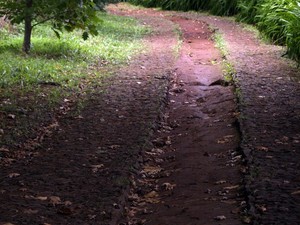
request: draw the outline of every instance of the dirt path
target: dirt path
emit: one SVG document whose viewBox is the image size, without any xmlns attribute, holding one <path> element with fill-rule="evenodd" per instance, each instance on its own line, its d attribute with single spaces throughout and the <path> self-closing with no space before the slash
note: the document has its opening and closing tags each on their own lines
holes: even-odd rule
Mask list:
<svg viewBox="0 0 300 225">
<path fill-rule="evenodd" d="M 47 225 L 66 224 L 95 224 L 99 225 L 140 224 L 166 225 L 173 224 L 187 225 L 240 224 L 244 223 L 263 224 L 298 224 L 300 212 L 299 150 L 300 144 L 299 113 L 300 85 L 294 80 L 300 73 L 280 57 L 280 48 L 259 43 L 252 34 L 233 22 L 215 17 L 132 8 L 121 5 L 110 5 L 109 11 L 120 15 L 136 17 L 144 24 L 155 30 L 145 41 L 146 50 L 128 66 L 116 71 L 116 75 L 106 80 L 107 85 L 103 93 L 91 95 L 81 114 L 75 116 L 71 113 L 57 120 L 55 133 L 47 136 L 40 147 L 26 151 L 26 157 L 15 162 L 1 167 L 0 178 L 0 225 L 39 224 Z M 239 145 L 240 139 L 237 127 L 237 110 L 232 86 L 222 86 L 221 58 L 210 38 L 212 34 L 208 28 L 212 25 L 222 32 L 229 46 L 230 58 L 237 70 L 241 115 L 239 119 L 243 136 L 241 149 Z M 178 26 L 183 32 L 183 42 L 180 54 L 176 60 Z M 242 163 L 242 151 L 246 157 L 249 174 L 244 177 L 245 169 Z M 244 213 L 249 206 L 251 218 Z M 246 197 L 243 187 L 246 183 Z"/>
<path fill-rule="evenodd" d="M 1 168 L 0 199 L 0 224 L 30 225 L 41 224 L 61 225 L 106 224 L 117 224 L 116 220 L 122 211 L 122 197 L 126 191 L 130 182 L 130 175 L 137 170 L 141 152 L 151 146 L 150 137 L 157 126 L 157 122 L 166 101 L 168 86 L 168 75 L 174 63 L 173 48 L 176 43 L 176 38 L 173 33 L 173 26 L 171 22 L 163 21 L 159 18 L 144 18 L 144 22 L 154 28 L 154 33 L 145 40 L 147 51 L 143 53 L 127 67 L 116 72 L 115 76 L 105 80 L 106 86 L 102 94 L 91 95 L 80 115 L 71 112 L 67 115 L 57 119 L 56 130 L 52 135 L 46 135 L 45 139 L 39 148 L 27 150 L 24 158 Z M 13 151 L 23 151 L 23 149 L 17 149 Z"/>
<path fill-rule="evenodd" d="M 300 81 L 300 72 L 292 62 L 281 57 L 285 53 L 281 47 L 260 43 L 249 31 L 243 30 L 233 22 L 217 19 L 212 17 L 200 18 L 218 27 L 225 36 L 230 52 L 230 59 L 234 64 L 237 71 L 238 84 L 240 91 L 241 101 L 240 108 L 242 115 L 240 121 L 244 137 L 242 147 L 248 161 L 249 169 L 249 174 L 246 178 L 247 182 L 246 186 L 252 208 L 251 213 L 254 218 L 255 224 L 278 224 L 295 225 L 300 223 L 300 166 L 299 162 L 300 156 Z"/>
<path fill-rule="evenodd" d="M 179 26 L 183 33 L 182 51 L 172 71 L 172 77 L 169 104 L 165 113 L 161 129 L 156 132 L 153 142 L 155 147 L 145 152 L 142 168 L 136 179 L 135 185 L 130 194 L 130 206 L 127 219 L 133 224 L 141 223 L 146 224 L 220 224 L 241 224 L 241 205 L 243 198 L 239 198 L 241 186 L 240 161 L 241 157 L 238 152 L 239 134 L 235 125 L 236 116 L 235 99 L 232 87 L 224 87 L 219 84 L 223 77 L 220 63 L 222 59 L 212 40 L 212 33 L 206 23 L 179 17 L 168 17 L 164 19 L 170 20 Z M 164 17 L 160 13 L 147 9 L 148 15 Z M 142 12 L 129 12 L 131 16 L 136 14 L 145 13 L 144 9 Z M 124 14 L 126 9 L 121 10 Z"/>
</svg>

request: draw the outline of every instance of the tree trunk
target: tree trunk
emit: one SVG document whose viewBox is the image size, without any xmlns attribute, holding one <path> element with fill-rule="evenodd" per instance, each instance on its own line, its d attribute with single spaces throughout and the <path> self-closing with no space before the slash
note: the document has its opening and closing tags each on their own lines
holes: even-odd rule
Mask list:
<svg viewBox="0 0 300 225">
<path fill-rule="evenodd" d="M 29 54 L 31 46 L 31 42 L 32 24 L 32 16 L 30 12 L 31 11 L 30 9 L 32 6 L 33 0 L 26 0 L 26 12 L 24 20 L 25 24 L 24 38 L 23 45 L 23 51 L 27 54 Z"/>
</svg>

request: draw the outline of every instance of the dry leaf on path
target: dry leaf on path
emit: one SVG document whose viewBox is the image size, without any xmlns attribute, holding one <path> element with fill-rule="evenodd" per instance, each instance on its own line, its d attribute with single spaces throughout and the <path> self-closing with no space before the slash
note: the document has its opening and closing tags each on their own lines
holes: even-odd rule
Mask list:
<svg viewBox="0 0 300 225">
<path fill-rule="evenodd" d="M 14 178 L 20 176 L 20 174 L 18 173 L 11 173 L 7 176 L 10 178 Z"/>
<path fill-rule="evenodd" d="M 93 165 L 91 166 L 92 168 L 93 173 L 95 173 L 99 171 L 100 169 L 104 167 L 104 165 L 102 164 L 98 164 L 100 165 Z"/>
<path fill-rule="evenodd" d="M 60 204 L 61 204 L 61 200 L 60 197 L 56 196 L 53 196 L 49 197 L 49 199 L 50 204 L 52 204 L 54 206 Z"/>
<path fill-rule="evenodd" d="M 162 171 L 162 168 L 160 167 L 158 167 L 146 165 L 142 171 L 142 172 L 150 175 L 154 175 Z"/>
<path fill-rule="evenodd" d="M 300 195 L 300 190 L 298 190 L 291 193 L 293 195 Z"/>
<path fill-rule="evenodd" d="M 228 182 L 225 180 L 220 180 L 214 183 L 217 185 L 224 184 Z"/>
<path fill-rule="evenodd" d="M 223 215 L 219 216 L 218 216 L 213 219 L 220 221 L 228 219 Z"/>
<path fill-rule="evenodd" d="M 176 187 L 176 184 L 164 183 L 162 185 L 163 189 L 167 191 L 175 189 L 173 188 Z"/>
<path fill-rule="evenodd" d="M 270 150 L 266 147 L 262 146 L 259 146 L 255 148 L 260 151 L 265 151 L 266 152 Z"/>
<path fill-rule="evenodd" d="M 235 186 L 230 186 L 222 188 L 225 190 L 231 190 L 236 189 L 240 187 L 239 185 L 233 185 Z"/>
<path fill-rule="evenodd" d="M 9 152 L 9 149 L 1 147 L 0 150 L 0 152 Z"/>
<path fill-rule="evenodd" d="M 144 196 L 144 200 L 149 203 L 156 204 L 160 202 L 159 195 L 156 191 L 152 191 L 150 192 Z"/>
<path fill-rule="evenodd" d="M 13 114 L 9 114 L 8 113 L 7 118 L 11 119 L 15 119 L 16 117 L 17 116 Z"/>
<path fill-rule="evenodd" d="M 267 211 L 267 208 L 263 205 L 256 205 L 256 207 L 261 213 L 262 211 L 262 213 Z"/>
<path fill-rule="evenodd" d="M 39 196 L 35 198 L 38 200 L 45 201 L 49 198 L 46 196 Z"/>
</svg>

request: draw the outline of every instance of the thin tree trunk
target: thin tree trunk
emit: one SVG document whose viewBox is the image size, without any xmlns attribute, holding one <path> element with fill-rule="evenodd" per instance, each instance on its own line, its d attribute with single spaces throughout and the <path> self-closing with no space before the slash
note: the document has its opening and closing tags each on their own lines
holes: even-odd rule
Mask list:
<svg viewBox="0 0 300 225">
<path fill-rule="evenodd" d="M 31 42 L 32 24 L 32 16 L 29 9 L 32 7 L 33 0 L 26 0 L 26 4 L 27 12 L 28 12 L 25 16 L 24 22 L 25 22 L 24 40 L 23 43 L 23 51 L 27 54 L 29 54 L 31 46 Z"/>
</svg>

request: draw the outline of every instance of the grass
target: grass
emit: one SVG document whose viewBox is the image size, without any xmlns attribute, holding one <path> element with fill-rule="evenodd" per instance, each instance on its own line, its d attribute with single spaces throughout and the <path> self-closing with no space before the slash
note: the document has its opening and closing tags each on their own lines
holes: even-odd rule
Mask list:
<svg viewBox="0 0 300 225">
<path fill-rule="evenodd" d="M 229 53 L 228 54 L 228 49 L 227 49 L 225 41 L 221 33 L 220 33 L 213 28 L 210 28 L 210 29 L 215 31 L 213 38 L 215 43 L 215 45 L 220 51 L 222 58 L 226 58 Z"/>
<path fill-rule="evenodd" d="M 223 76 L 226 83 L 233 84 L 236 78 L 235 77 L 236 72 L 233 65 L 227 60 L 227 55 L 228 57 L 229 52 L 226 46 L 226 43 L 221 33 L 215 31 L 213 38 L 215 43 L 215 45 L 220 51 L 222 58 L 223 58 L 222 62 L 222 66 Z M 215 30 L 214 28 L 213 30 Z"/>
<path fill-rule="evenodd" d="M 174 29 L 174 32 L 176 36 L 177 42 L 177 44 L 173 47 L 173 51 L 176 58 L 179 57 L 180 51 L 182 47 L 183 41 L 183 34 L 181 29 L 179 25 L 176 25 Z"/>
<path fill-rule="evenodd" d="M 103 22 L 99 26 L 99 36 L 89 38 L 87 41 L 82 40 L 81 35 L 81 31 L 76 31 L 73 33 L 63 33 L 61 39 L 57 39 L 55 35 L 47 24 L 41 26 L 34 30 L 32 41 L 32 50 L 29 56 L 22 53 L 21 49 L 22 43 L 22 27 L 15 28 L 15 32 L 11 33 L 6 30 L 1 30 L 0 35 L 0 88 L 16 87 L 21 88 L 31 87 L 41 82 L 54 82 L 66 87 L 76 87 L 82 78 L 86 78 L 92 75 L 100 75 L 95 73 L 94 66 L 96 64 L 114 65 L 127 62 L 142 46 L 139 41 L 142 35 L 148 32 L 146 28 L 138 25 L 134 20 L 110 15 L 103 13 L 99 13 Z"/>
</svg>

